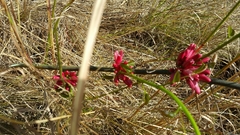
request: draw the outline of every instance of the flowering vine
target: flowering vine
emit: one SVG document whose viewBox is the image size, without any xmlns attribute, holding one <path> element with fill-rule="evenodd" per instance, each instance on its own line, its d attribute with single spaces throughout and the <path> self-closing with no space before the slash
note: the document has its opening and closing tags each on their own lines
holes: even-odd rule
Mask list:
<svg viewBox="0 0 240 135">
<path fill-rule="evenodd" d="M 187 83 L 190 87 L 196 94 L 200 94 L 200 88 L 198 84 L 199 81 L 209 82 L 212 80 L 207 76 L 210 75 L 210 70 L 208 69 L 206 64 L 210 59 L 209 57 L 203 58 L 202 59 L 202 54 L 198 53 L 198 52 L 196 49 L 196 44 L 192 43 L 194 44 L 190 44 L 190 45 L 187 49 L 180 53 L 177 59 L 176 64 L 176 68 L 172 69 L 170 69 L 171 74 L 170 77 L 170 81 L 173 85 L 181 80 L 185 79 Z"/>
<path fill-rule="evenodd" d="M 113 62 L 114 73 L 116 74 L 114 80 L 114 82 L 117 86 L 120 80 L 122 80 L 128 87 L 132 87 L 133 82 L 128 78 L 130 77 L 128 77 L 123 73 L 127 73 L 126 69 L 123 68 L 123 66 L 127 67 L 130 69 L 133 67 L 129 66 L 131 67 L 128 67 L 128 63 L 127 61 L 122 62 L 123 58 L 124 55 L 122 50 L 120 51 L 116 51 L 114 54 L 114 64 Z"/>
</svg>

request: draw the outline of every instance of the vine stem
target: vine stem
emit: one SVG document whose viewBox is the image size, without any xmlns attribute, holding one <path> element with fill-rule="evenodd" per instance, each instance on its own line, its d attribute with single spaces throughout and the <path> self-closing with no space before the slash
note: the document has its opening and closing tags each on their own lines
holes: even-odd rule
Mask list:
<svg viewBox="0 0 240 135">
<path fill-rule="evenodd" d="M 240 90 L 240 84 L 235 82 L 213 78 L 211 76 L 211 82 L 207 83 L 210 84 L 214 84 L 223 86 Z M 132 70 L 134 74 L 160 74 L 169 75 L 172 73 L 168 70 L 162 69 L 134 69 Z M 91 71 L 106 72 L 114 72 L 114 68 L 104 67 L 102 67 L 90 66 L 89 70 Z M 34 64 L 35 68 L 40 69 L 55 70 L 59 70 L 59 68 L 58 66 L 46 65 L 41 64 L 39 65 L 35 65 Z M 62 66 L 63 70 L 64 71 L 68 70 L 69 71 L 75 71 L 79 70 L 80 67 L 78 66 Z M 27 65 L 23 63 L 18 63 L 20 64 L 13 64 L 9 66 L 9 68 L 20 67 L 28 67 Z M 1 65 L 0 65 L 0 66 L 4 67 Z"/>
<path fill-rule="evenodd" d="M 128 74 L 126 75 L 136 80 L 146 84 L 162 91 L 172 98 L 180 107 L 181 109 L 185 114 L 190 121 L 194 129 L 196 135 L 200 135 L 201 134 L 197 124 L 196 123 L 193 117 L 187 108 L 179 98 L 174 94 L 170 91 L 165 88 L 164 86 L 158 85 L 154 83 L 143 79 L 132 74 Z"/>
</svg>

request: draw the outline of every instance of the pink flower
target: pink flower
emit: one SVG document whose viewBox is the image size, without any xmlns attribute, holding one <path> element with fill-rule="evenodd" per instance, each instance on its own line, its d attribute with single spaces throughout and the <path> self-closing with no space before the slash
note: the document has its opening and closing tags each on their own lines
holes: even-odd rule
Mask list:
<svg viewBox="0 0 240 135">
<path fill-rule="evenodd" d="M 122 73 L 126 73 L 125 69 L 120 65 L 123 64 L 127 65 L 129 63 L 125 61 L 126 62 L 122 62 L 123 57 L 124 55 L 122 50 L 120 51 L 116 51 L 114 54 L 114 61 L 113 66 L 115 70 L 116 71 L 114 71 L 116 75 L 115 76 L 114 81 L 117 86 L 120 80 L 122 80 L 128 87 L 132 87 L 133 82 L 125 75 Z"/>
<path fill-rule="evenodd" d="M 115 63 L 114 64 L 115 66 L 119 66 L 121 63 L 124 55 L 122 50 L 120 51 L 116 51 L 114 54 L 114 59 Z"/>
<path fill-rule="evenodd" d="M 180 53 L 177 59 L 176 64 L 176 68 L 174 69 L 170 69 L 170 71 L 172 74 L 170 76 L 170 82 L 174 84 L 173 80 L 175 75 L 180 72 L 180 80 L 181 80 L 185 79 L 187 83 L 190 87 L 196 94 L 200 94 L 200 88 L 198 84 L 199 81 L 209 82 L 212 80 L 207 76 L 210 75 L 210 70 L 205 68 L 206 67 L 202 64 L 206 64 L 210 59 L 209 57 L 201 59 L 202 55 L 203 54 L 199 54 L 196 50 L 196 46 L 193 42 L 193 44 L 189 44 L 191 45 L 184 51 Z"/>
<path fill-rule="evenodd" d="M 77 80 L 78 80 L 76 72 L 65 71 L 63 72 L 62 73 L 62 80 L 60 76 L 61 75 L 57 75 L 53 76 L 53 80 L 57 81 L 56 82 L 55 86 L 53 87 L 57 90 L 59 90 L 61 86 L 62 87 L 66 87 L 64 88 L 69 91 L 71 87 L 70 85 L 72 85 L 74 88 L 77 84 Z"/>
</svg>

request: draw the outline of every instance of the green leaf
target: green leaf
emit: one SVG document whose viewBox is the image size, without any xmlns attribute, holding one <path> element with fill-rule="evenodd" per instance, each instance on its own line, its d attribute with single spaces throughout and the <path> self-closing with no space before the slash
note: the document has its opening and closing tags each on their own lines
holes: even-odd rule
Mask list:
<svg viewBox="0 0 240 135">
<path fill-rule="evenodd" d="M 121 67 L 125 69 L 126 72 L 131 73 L 132 72 L 132 68 L 130 68 L 130 67 L 127 63 L 127 65 L 122 63 L 121 66 Z"/>
<path fill-rule="evenodd" d="M 172 83 L 179 82 L 180 82 L 181 76 L 180 75 L 180 71 L 178 70 L 174 75 L 174 77 Z"/>
<path fill-rule="evenodd" d="M 209 68 L 214 68 L 216 64 L 217 63 L 211 62 L 209 62 L 208 65 Z"/>
<path fill-rule="evenodd" d="M 202 64 L 201 67 L 200 66 L 197 70 L 196 69 L 194 73 L 196 73 L 197 74 L 202 72 L 208 68 L 209 67 L 205 64 Z"/>
<path fill-rule="evenodd" d="M 150 98 L 149 94 L 145 91 L 144 92 L 144 103 L 147 104 L 149 103 Z"/>
<path fill-rule="evenodd" d="M 228 38 L 234 36 L 235 32 L 230 25 L 229 27 L 228 25 Z"/>
<path fill-rule="evenodd" d="M 135 65 L 134 61 L 131 61 L 126 65 L 130 66 L 134 66 Z"/>
<path fill-rule="evenodd" d="M 68 99 L 70 96 L 69 92 L 63 91 L 61 91 L 60 94 L 61 97 L 66 98 Z"/>
</svg>

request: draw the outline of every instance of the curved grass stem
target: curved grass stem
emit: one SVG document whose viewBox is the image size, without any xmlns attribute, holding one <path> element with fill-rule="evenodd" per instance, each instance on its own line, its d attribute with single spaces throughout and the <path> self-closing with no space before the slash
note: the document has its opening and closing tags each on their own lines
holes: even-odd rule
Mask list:
<svg viewBox="0 0 240 135">
<path fill-rule="evenodd" d="M 228 44 L 240 37 L 240 33 L 237 34 L 228 40 L 219 45 L 219 46 L 208 53 L 202 56 L 202 58 L 205 58 L 209 56 L 219 50 L 226 46 Z"/>
<path fill-rule="evenodd" d="M 148 81 L 136 76 L 131 74 L 126 74 L 130 77 L 136 80 L 148 85 L 153 87 L 162 91 L 172 98 L 179 106 L 181 109 L 185 114 L 191 123 L 194 129 L 196 135 L 200 135 L 201 134 L 197 124 L 195 121 L 195 120 L 187 108 L 179 98 L 174 94 L 170 91 L 168 90 L 164 87 L 160 85 L 158 85 L 152 82 Z"/>
</svg>

